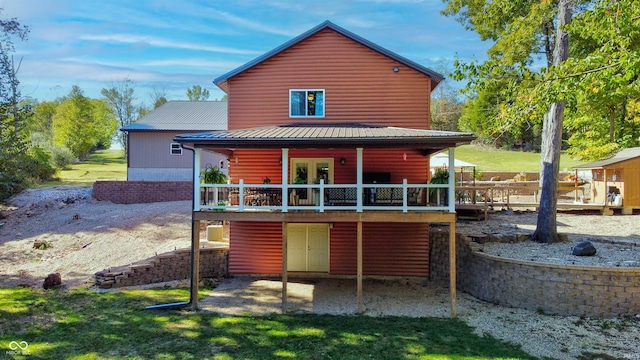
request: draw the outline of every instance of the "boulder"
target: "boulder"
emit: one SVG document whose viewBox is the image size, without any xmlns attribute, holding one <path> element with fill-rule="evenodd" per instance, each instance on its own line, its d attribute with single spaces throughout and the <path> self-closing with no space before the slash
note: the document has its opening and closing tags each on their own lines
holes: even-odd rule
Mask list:
<svg viewBox="0 0 640 360">
<path fill-rule="evenodd" d="M 589 241 L 582 241 L 579 243 L 574 247 L 572 251 L 573 255 L 578 256 L 592 256 L 596 255 L 596 249 L 593 244 Z"/>
<path fill-rule="evenodd" d="M 61 277 L 60 273 L 50 273 L 44 280 L 43 287 L 45 290 L 48 289 L 53 288 L 62 284 Z"/>
</svg>

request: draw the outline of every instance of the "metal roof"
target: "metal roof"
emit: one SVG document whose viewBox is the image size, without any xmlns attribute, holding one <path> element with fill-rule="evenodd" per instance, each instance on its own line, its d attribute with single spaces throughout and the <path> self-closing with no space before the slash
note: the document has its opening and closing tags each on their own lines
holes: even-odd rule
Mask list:
<svg viewBox="0 0 640 360">
<path fill-rule="evenodd" d="M 336 124 L 299 124 L 292 124 L 246 129 L 177 135 L 173 140 L 184 143 L 191 143 L 197 146 L 205 146 L 223 148 L 256 148 L 279 147 L 304 148 L 313 147 L 330 148 L 335 147 L 350 148 L 363 146 L 380 148 L 403 147 L 430 149 L 439 149 L 468 143 L 475 139 L 474 135 L 470 133 L 414 129 L 354 123 Z"/>
<path fill-rule="evenodd" d="M 640 146 L 635 148 L 630 148 L 624 149 L 619 152 L 612 157 L 611 158 L 588 163 L 576 166 L 574 166 L 574 169 L 592 169 L 603 168 L 607 166 L 640 157 Z"/>
<path fill-rule="evenodd" d="M 269 59 L 294 46 L 300 43 L 325 29 L 330 29 L 352 40 L 385 56 L 428 76 L 432 78 L 432 91 L 444 78 L 444 76 L 415 62 L 408 59 L 375 44 L 345 29 L 340 27 L 329 21 L 325 21 L 319 25 L 298 36 L 291 40 L 255 59 L 215 79 L 213 83 L 219 86 L 229 79 Z"/>
<path fill-rule="evenodd" d="M 120 131 L 202 131 L 225 130 L 228 128 L 227 117 L 227 101 L 169 101 L 149 113 L 136 122 L 121 128 Z"/>
</svg>

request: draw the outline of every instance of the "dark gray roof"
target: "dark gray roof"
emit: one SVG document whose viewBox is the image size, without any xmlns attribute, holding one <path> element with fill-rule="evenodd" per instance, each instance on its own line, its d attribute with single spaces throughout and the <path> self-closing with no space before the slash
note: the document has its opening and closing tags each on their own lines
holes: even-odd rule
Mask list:
<svg viewBox="0 0 640 360">
<path fill-rule="evenodd" d="M 122 131 L 202 131 L 225 130 L 228 128 L 227 117 L 227 101 L 168 101 L 139 120 L 120 129 Z"/>
<path fill-rule="evenodd" d="M 213 80 L 214 84 L 218 85 L 239 74 L 263 62 L 300 43 L 327 28 L 332 30 L 352 40 L 385 56 L 411 68 L 432 78 L 432 90 L 444 79 L 443 75 L 436 72 L 375 44 L 347 30 L 336 25 L 329 21 L 326 21 L 269 52 Z"/>
<path fill-rule="evenodd" d="M 607 166 L 640 157 L 640 146 L 635 148 L 630 148 L 624 149 L 619 152 L 611 158 L 588 163 L 576 166 L 573 167 L 576 169 L 593 169 L 602 168 Z"/>
<path fill-rule="evenodd" d="M 178 142 L 189 143 L 196 145 L 223 148 L 256 148 L 279 147 L 303 148 L 314 147 L 328 148 L 335 147 L 347 148 L 360 147 L 376 147 L 380 148 L 403 147 L 429 149 L 441 149 L 468 143 L 475 139 L 475 135 L 468 133 L 414 129 L 352 123 L 338 124 L 317 124 L 293 124 L 256 128 L 177 135 L 174 140 Z"/>
</svg>

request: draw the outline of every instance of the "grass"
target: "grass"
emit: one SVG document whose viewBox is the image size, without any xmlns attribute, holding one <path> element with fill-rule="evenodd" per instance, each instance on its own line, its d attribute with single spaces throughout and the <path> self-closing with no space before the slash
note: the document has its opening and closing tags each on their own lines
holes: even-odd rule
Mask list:
<svg viewBox="0 0 640 360">
<path fill-rule="evenodd" d="M 478 171 L 517 171 L 538 172 L 540 169 L 540 153 L 513 151 L 508 151 L 473 145 L 463 145 L 455 149 L 455 157 L 459 159 L 476 165 Z M 577 160 L 571 159 L 568 155 L 563 153 L 561 156 L 560 167 L 561 171 L 565 169 L 571 170 L 572 167 L 583 163 Z"/>
<path fill-rule="evenodd" d="M 127 176 L 127 163 L 122 150 L 99 150 L 89 156 L 88 159 L 77 164 L 72 165 L 70 170 L 61 170 L 56 174 L 59 180 L 44 182 L 42 186 L 73 185 L 91 185 L 97 180 L 126 180 Z"/>
<path fill-rule="evenodd" d="M 188 289 L 133 290 L 110 293 L 97 293 L 86 290 L 48 289 L 0 288 L 0 351 L 23 359 L 267 359 L 365 359 L 534 359 L 514 345 L 501 342 L 489 336 L 477 336 L 465 322 L 454 319 L 427 318 L 419 319 L 398 317 L 376 318 L 360 316 L 294 315 L 243 316 L 221 317 L 212 313 L 181 311 L 144 311 L 146 305 L 184 301 L 188 296 Z M 19 350 L 9 353 L 11 341 L 28 343 L 27 354 Z"/>
</svg>

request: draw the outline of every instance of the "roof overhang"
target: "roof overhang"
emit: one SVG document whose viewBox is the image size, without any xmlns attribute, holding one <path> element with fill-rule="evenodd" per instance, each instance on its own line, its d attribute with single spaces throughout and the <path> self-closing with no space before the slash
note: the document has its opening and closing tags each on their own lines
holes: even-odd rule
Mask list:
<svg viewBox="0 0 640 360">
<path fill-rule="evenodd" d="M 176 135 L 173 141 L 191 144 L 196 147 L 237 149 L 242 148 L 355 148 L 359 147 L 368 148 L 409 148 L 422 149 L 425 156 L 442 149 L 470 143 L 476 138 L 473 134 L 454 132 L 403 128 L 361 124 L 290 124 L 268 127 Z"/>
</svg>

